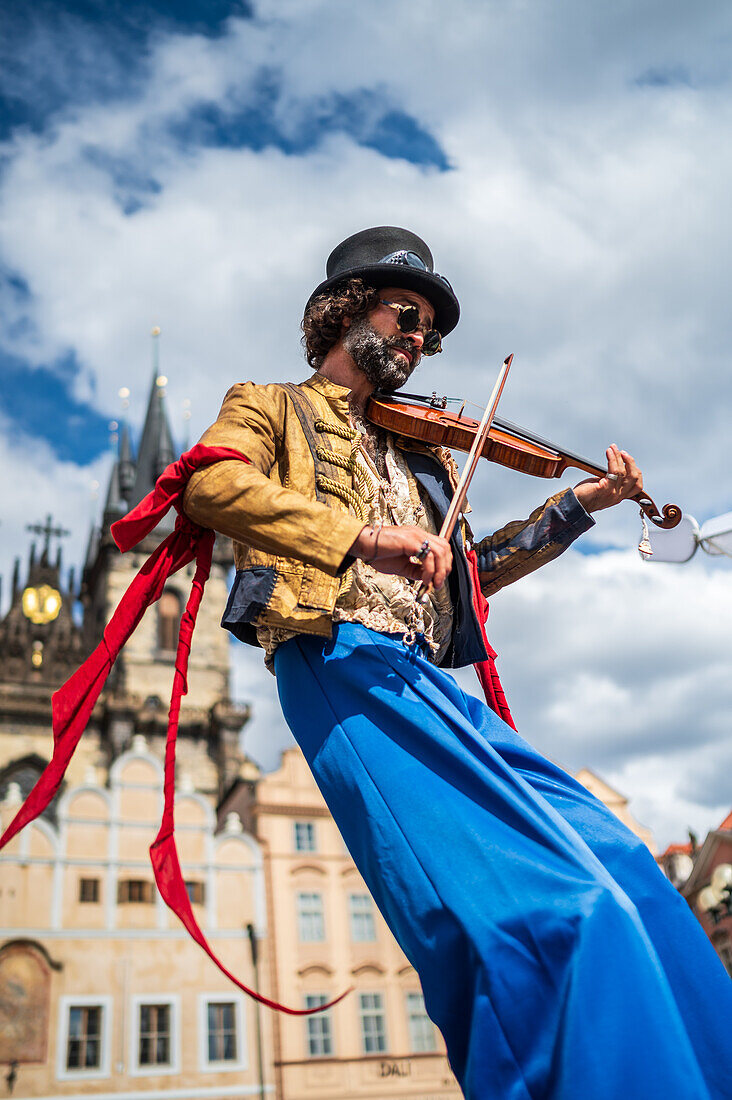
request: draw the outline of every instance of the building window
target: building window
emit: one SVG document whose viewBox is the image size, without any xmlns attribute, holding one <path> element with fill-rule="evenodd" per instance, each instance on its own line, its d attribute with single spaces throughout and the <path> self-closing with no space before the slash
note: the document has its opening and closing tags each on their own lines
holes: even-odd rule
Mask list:
<svg viewBox="0 0 732 1100">
<path fill-rule="evenodd" d="M 332 1022 L 330 1011 L 306 1017 L 306 1026 L 307 1050 L 309 1057 L 325 1057 L 333 1055 Z M 326 1003 L 328 999 L 327 995 L 321 994 L 308 994 L 305 998 L 305 1007 L 309 1009 L 317 1007 Z"/>
<path fill-rule="evenodd" d="M 117 899 L 119 904 L 132 903 L 154 903 L 154 894 L 153 883 L 147 880 L 127 879 L 118 882 L 118 892 Z"/>
<path fill-rule="evenodd" d="M 158 602 L 158 650 L 167 653 L 176 653 L 181 613 L 181 606 L 179 596 L 173 590 L 164 590 Z"/>
<path fill-rule="evenodd" d="M 246 1069 L 246 1038 L 244 1026 L 244 999 L 237 994 L 219 995 L 201 992 L 198 996 L 199 1030 L 199 1071 L 204 1072 L 228 1072 Z"/>
<path fill-rule="evenodd" d="M 193 904 L 198 904 L 203 905 L 205 901 L 205 885 L 202 881 L 185 880 L 185 887 L 189 901 Z"/>
<path fill-rule="evenodd" d="M 100 883 L 98 878 L 80 878 L 79 883 L 79 902 L 84 903 L 95 903 L 99 902 L 99 891 Z"/>
<path fill-rule="evenodd" d="M 298 821 L 294 823 L 294 841 L 295 851 L 300 852 L 316 852 L 315 824 L 312 822 L 304 822 Z"/>
<path fill-rule="evenodd" d="M 376 929 L 375 925 L 372 898 L 367 894 L 350 894 L 349 899 L 349 907 L 351 939 L 354 943 L 372 942 L 376 941 Z"/>
<path fill-rule="evenodd" d="M 297 897 L 298 925 L 300 942 L 321 942 L 325 940 L 324 916 L 322 895 L 318 893 L 299 893 Z"/>
<path fill-rule="evenodd" d="M 59 1080 L 99 1079 L 110 1076 L 111 1025 L 112 997 L 101 995 L 86 996 L 78 995 L 71 997 L 62 996 L 59 1001 L 58 1012 L 59 1031 L 56 1048 L 56 1073 Z"/>
<path fill-rule="evenodd" d="M 66 1057 L 66 1070 L 97 1070 L 101 1068 L 102 1046 L 102 1017 L 103 1009 L 101 1005 L 71 1005 L 69 1009 Z"/>
<path fill-rule="evenodd" d="M 171 1066 L 171 1039 L 172 1013 L 170 1004 L 144 1004 L 139 1006 L 138 1066 Z"/>
<path fill-rule="evenodd" d="M 360 1016 L 361 1022 L 362 1050 L 364 1054 L 384 1053 L 387 1049 L 386 1028 L 382 993 L 361 993 L 359 999 Z"/>
<path fill-rule="evenodd" d="M 207 1014 L 208 1048 L 208 1062 L 234 1062 L 238 1060 L 237 1045 L 236 1012 L 236 1006 L 234 1002 L 221 1002 L 217 1003 L 209 1003 Z"/>
<path fill-rule="evenodd" d="M 407 992 L 406 997 L 406 1002 L 410 1042 L 410 1050 L 415 1053 L 427 1053 L 436 1050 L 436 1044 L 435 1029 L 426 1011 L 422 992 Z"/>
</svg>

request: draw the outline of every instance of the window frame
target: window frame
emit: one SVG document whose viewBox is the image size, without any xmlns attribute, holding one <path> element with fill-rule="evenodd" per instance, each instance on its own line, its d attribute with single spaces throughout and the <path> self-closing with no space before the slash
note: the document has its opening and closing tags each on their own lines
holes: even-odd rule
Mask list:
<svg viewBox="0 0 732 1100">
<path fill-rule="evenodd" d="M 100 1080 L 111 1077 L 112 995 L 91 995 L 64 995 L 59 998 L 56 1079 L 62 1081 Z M 66 1063 L 68 1050 L 70 1014 L 71 1008 L 89 1008 L 99 1006 L 102 1010 L 100 1033 L 100 1063 L 98 1067 L 86 1069 L 82 1068 L 68 1069 Z"/>
<path fill-rule="evenodd" d="M 293 822 L 293 848 L 296 853 L 310 854 L 318 852 L 317 842 L 316 822 L 304 819 L 300 819 Z M 298 829 L 304 828 L 308 831 L 309 846 L 305 847 L 299 846 Z"/>
<path fill-rule="evenodd" d="M 173 1075 L 180 1072 L 180 1033 L 181 1029 L 180 1010 L 180 995 L 160 993 L 158 994 L 135 995 L 130 998 L 130 1018 L 129 1063 L 128 1074 L 133 1077 Z M 170 1007 L 170 1062 L 166 1064 L 155 1063 L 141 1065 L 139 1061 L 140 1019 L 140 1009 L 145 1006 L 166 1006 Z"/>
<path fill-rule="evenodd" d="M 117 905 L 146 905 L 155 904 L 156 898 L 153 880 L 135 878 L 119 877 L 117 881 L 117 896 L 116 901 Z M 130 897 L 130 894 L 139 892 L 141 897 Z"/>
<path fill-rule="evenodd" d="M 335 1040 L 333 1015 L 331 1009 L 326 1012 L 304 1018 L 305 1028 L 305 1056 L 308 1060 L 317 1061 L 335 1057 Z M 310 1030 L 310 1025 L 319 1021 L 328 1021 L 328 1041 L 330 1045 L 330 1051 L 322 1053 L 313 1053 L 310 1048 L 311 1037 Z M 303 995 L 303 1008 L 317 1007 L 315 1004 L 308 1004 L 308 1001 L 317 999 L 318 1004 L 326 1004 L 333 996 L 323 993 L 309 992 Z"/>
<path fill-rule="evenodd" d="M 184 606 L 184 602 L 180 593 L 175 587 L 165 586 L 158 602 L 156 620 L 156 656 L 165 660 L 175 656 L 177 649 L 177 643 Z M 171 596 L 176 602 L 176 612 L 174 616 L 163 613 L 166 605 L 171 603 Z M 173 645 L 169 648 L 162 642 L 172 641 Z M 168 637 L 164 637 L 167 633 Z"/>
<path fill-rule="evenodd" d="M 322 943 L 326 942 L 326 929 L 324 897 L 322 891 L 310 890 L 298 890 L 296 896 L 296 914 L 297 920 L 298 942 L 302 944 L 309 944 Z M 306 896 L 312 898 L 317 897 L 320 901 L 319 917 L 320 917 L 322 935 L 318 937 L 313 937 L 305 938 L 303 935 L 303 915 L 301 899 Z M 307 914 L 312 921 L 312 913 Z"/>
<path fill-rule="evenodd" d="M 78 880 L 78 895 L 77 900 L 78 904 L 100 904 L 101 900 L 101 881 L 99 877 L 80 876 Z M 83 897 L 86 887 L 93 886 L 92 892 L 94 896 L 93 898 Z"/>
<path fill-rule="evenodd" d="M 374 908 L 374 903 L 371 895 L 363 891 L 358 893 L 350 892 L 348 896 L 348 910 L 350 939 L 352 944 L 377 943 L 377 931 Z M 356 925 L 363 920 L 370 924 L 371 935 L 366 937 L 356 935 Z M 354 901 L 366 900 L 367 906 L 358 913 L 354 906 Z"/>
<path fill-rule="evenodd" d="M 386 1006 L 386 998 L 383 991 L 375 990 L 359 990 L 358 1004 L 359 1020 L 359 1028 L 361 1044 L 361 1052 L 364 1056 L 375 1055 L 384 1055 L 389 1053 L 389 1045 Z M 364 1025 L 366 1015 L 373 1015 L 378 1012 L 383 1022 L 383 1032 L 384 1046 L 383 1050 L 366 1050 L 366 1036 Z M 364 1009 L 363 1002 L 363 997 L 380 997 L 381 1004 L 379 1009 Z"/>
<path fill-rule="evenodd" d="M 206 882 L 202 879 L 185 879 L 184 884 L 189 901 L 193 905 L 199 905 L 204 906 L 206 901 Z"/>
<path fill-rule="evenodd" d="M 197 994 L 198 1014 L 198 1072 L 209 1073 L 244 1071 L 249 1068 L 249 1059 L 246 1026 L 245 998 L 242 994 L 236 993 L 207 992 Z M 238 1046 L 236 1060 L 209 1061 L 208 1056 L 208 1008 L 210 1004 L 234 1004 L 236 1034 Z"/>
<path fill-rule="evenodd" d="M 406 990 L 404 997 L 410 1053 L 416 1054 L 423 1053 L 437 1053 L 437 1038 L 434 1025 L 426 1011 L 423 993 L 418 990 Z M 424 1018 L 427 1022 L 432 1044 L 428 1049 L 420 1049 L 419 1042 L 415 1042 L 415 1032 L 411 1023 L 418 1017 L 410 1011 L 410 999 L 414 997 L 420 997 L 422 1011 L 419 1017 L 420 1021 Z"/>
</svg>

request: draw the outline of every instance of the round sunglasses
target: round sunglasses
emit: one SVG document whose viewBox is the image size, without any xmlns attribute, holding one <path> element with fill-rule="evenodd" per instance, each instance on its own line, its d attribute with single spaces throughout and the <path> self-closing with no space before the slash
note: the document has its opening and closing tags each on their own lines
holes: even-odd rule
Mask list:
<svg viewBox="0 0 732 1100">
<path fill-rule="evenodd" d="M 421 321 L 419 308 L 415 305 L 410 305 L 381 300 L 381 304 L 385 305 L 397 311 L 396 323 L 401 332 L 408 334 L 418 330 L 422 333 L 423 341 L 421 351 L 426 357 L 442 352 L 441 333 L 435 328 L 426 329 Z"/>
</svg>

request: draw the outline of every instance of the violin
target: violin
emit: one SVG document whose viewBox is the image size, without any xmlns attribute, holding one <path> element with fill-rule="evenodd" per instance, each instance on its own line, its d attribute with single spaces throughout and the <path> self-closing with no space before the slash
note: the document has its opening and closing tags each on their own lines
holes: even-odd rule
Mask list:
<svg viewBox="0 0 732 1100">
<path fill-rule="evenodd" d="M 396 434 L 428 444 L 442 446 L 469 453 L 479 429 L 479 422 L 463 415 L 465 401 L 457 414 L 447 410 L 448 398 L 400 393 L 384 394 L 376 392 L 368 400 L 365 416 L 374 424 Z M 500 465 L 537 477 L 549 478 L 560 477 L 568 467 L 576 468 L 596 477 L 606 477 L 606 469 L 495 415 L 480 455 Z M 668 529 L 678 526 L 683 512 L 676 504 L 666 504 L 660 512 L 650 495 L 642 491 L 629 498 L 636 501 L 644 515 L 659 528 Z"/>
</svg>

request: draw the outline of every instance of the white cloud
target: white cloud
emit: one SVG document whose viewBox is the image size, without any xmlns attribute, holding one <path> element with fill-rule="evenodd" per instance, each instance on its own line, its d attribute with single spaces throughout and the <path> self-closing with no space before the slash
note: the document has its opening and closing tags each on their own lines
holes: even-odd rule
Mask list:
<svg viewBox="0 0 732 1100">
<path fill-rule="evenodd" d="M 3 578 L 2 613 L 7 609 L 10 596 L 9 585 L 15 557 L 21 559 L 21 581 L 25 576 L 30 542 L 34 539 L 40 552 L 44 540 L 26 532 L 26 524 L 43 523 L 50 513 L 55 524 L 59 524 L 71 533 L 61 541 L 64 566 L 75 565 L 77 585 L 80 578 L 79 567 L 83 564 L 91 525 L 98 522 L 109 470 L 109 460 L 105 457 L 83 467 L 73 463 L 58 461 L 48 445 L 21 434 L 0 414 L 0 468 L 2 472 L 2 509 L 0 515 L 0 574 Z M 58 543 L 55 539 L 51 550 L 54 556 Z"/>
</svg>

